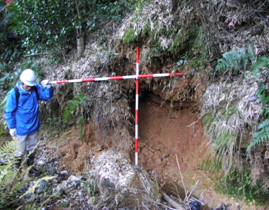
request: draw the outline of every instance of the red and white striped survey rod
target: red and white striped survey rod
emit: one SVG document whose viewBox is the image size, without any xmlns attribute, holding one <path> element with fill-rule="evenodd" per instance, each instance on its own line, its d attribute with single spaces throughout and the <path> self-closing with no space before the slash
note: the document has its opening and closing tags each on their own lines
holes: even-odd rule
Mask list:
<svg viewBox="0 0 269 210">
<path fill-rule="evenodd" d="M 137 51 L 136 64 L 136 89 L 135 106 L 135 165 L 138 165 L 138 115 L 139 99 L 139 76 L 139 47 L 137 47 Z"/>
<path fill-rule="evenodd" d="M 51 81 L 48 83 L 53 84 L 69 83 L 86 82 L 95 82 L 100 81 L 117 80 L 132 79 L 136 79 L 136 88 L 135 107 L 135 165 L 138 165 L 138 121 L 139 93 L 139 79 L 142 78 L 150 78 L 150 77 L 154 78 L 159 77 L 178 76 L 182 75 L 184 74 L 180 72 L 176 73 L 165 73 L 149 74 L 139 75 L 139 47 L 137 47 L 136 67 L 136 75 L 117 76 L 109 77 L 90 78 L 86 79 L 77 79 L 69 80 Z"/>
<path fill-rule="evenodd" d="M 51 81 L 48 83 L 53 84 L 72 83 L 87 82 L 107 81 L 110 80 L 119 80 L 143 78 L 151 78 L 162 77 L 177 76 L 184 75 L 183 73 L 179 72 L 177 73 L 162 73 L 150 74 L 138 75 L 134 75 L 118 76 L 93 78 L 81 79 L 63 80 L 55 81 Z"/>
</svg>

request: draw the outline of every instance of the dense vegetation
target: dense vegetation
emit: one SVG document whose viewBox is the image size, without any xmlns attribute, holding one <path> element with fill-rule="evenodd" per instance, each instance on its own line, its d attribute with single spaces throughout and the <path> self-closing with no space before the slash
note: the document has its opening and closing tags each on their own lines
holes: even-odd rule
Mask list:
<svg viewBox="0 0 269 210">
<path fill-rule="evenodd" d="M 3 91 L 7 91 L 11 86 L 6 86 L 7 78 L 13 77 L 9 73 L 19 73 L 21 69 L 14 66 L 15 62 L 20 60 L 20 63 L 26 62 L 28 65 L 22 67 L 30 67 L 35 58 L 42 56 L 48 56 L 53 62 L 58 61 L 65 60 L 66 54 L 76 47 L 76 38 L 83 36 L 101 27 L 106 23 L 112 21 L 116 24 L 121 23 L 122 17 L 135 8 L 135 2 L 117 1 L 112 0 L 108 1 L 97 0 L 91 1 L 76 0 L 60 1 L 51 0 L 47 1 L 13 0 L 6 5 L 4 1 L 0 1 L 1 12 L 0 16 L 1 18 L 0 22 L 1 30 L 0 34 L 1 40 L 0 53 L 1 69 L 1 76 L 0 87 Z"/>
</svg>

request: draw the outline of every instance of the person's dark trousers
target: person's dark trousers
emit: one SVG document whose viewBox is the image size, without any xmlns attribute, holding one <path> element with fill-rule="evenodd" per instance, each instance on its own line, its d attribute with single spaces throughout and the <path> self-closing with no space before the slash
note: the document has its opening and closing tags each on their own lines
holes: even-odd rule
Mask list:
<svg viewBox="0 0 269 210">
<path fill-rule="evenodd" d="M 32 167 L 29 172 L 29 175 L 39 176 L 42 172 L 34 167 L 33 164 L 34 164 L 35 154 L 28 151 L 27 154 L 32 153 L 29 155 L 27 155 L 27 164 L 28 168 L 29 166 L 33 166 Z"/>
</svg>

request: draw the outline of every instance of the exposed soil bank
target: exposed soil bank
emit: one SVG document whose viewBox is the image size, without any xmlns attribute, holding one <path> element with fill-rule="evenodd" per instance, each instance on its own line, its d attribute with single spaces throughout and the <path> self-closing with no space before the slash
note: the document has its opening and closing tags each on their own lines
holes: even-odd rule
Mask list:
<svg viewBox="0 0 269 210">
<path fill-rule="evenodd" d="M 140 99 L 139 104 L 139 165 L 148 171 L 151 175 L 166 192 L 178 196 L 185 196 L 184 186 L 189 193 L 195 185 L 198 180 L 199 182 L 194 191 L 194 196 L 203 200 L 208 207 L 203 207 L 203 209 L 215 208 L 222 202 L 226 204 L 230 203 L 232 210 L 239 206 L 243 209 L 258 209 L 253 206 L 249 206 L 233 198 L 228 198 L 227 196 L 215 193 L 213 175 L 208 172 L 202 170 L 201 163 L 208 153 L 208 148 L 210 144 L 208 137 L 204 133 L 204 126 L 202 121 L 198 119 L 199 116 L 197 103 L 186 103 L 180 104 L 165 102 L 155 95 L 148 93 L 143 93 L 143 95 Z"/>
</svg>

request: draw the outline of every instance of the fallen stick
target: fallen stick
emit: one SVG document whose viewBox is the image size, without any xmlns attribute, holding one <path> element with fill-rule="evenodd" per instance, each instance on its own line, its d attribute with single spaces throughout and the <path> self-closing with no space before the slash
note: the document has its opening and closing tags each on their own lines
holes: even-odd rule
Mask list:
<svg viewBox="0 0 269 210">
<path fill-rule="evenodd" d="M 185 203 L 187 201 L 189 204 L 189 200 L 194 190 L 199 182 L 199 180 L 198 180 L 190 193 L 186 198 Z"/>
<path fill-rule="evenodd" d="M 185 204 L 183 204 L 181 205 L 172 199 L 165 193 L 163 193 L 163 198 L 172 206 L 178 210 L 185 210 L 187 209 L 182 206 L 183 205 Z"/>
<path fill-rule="evenodd" d="M 179 170 L 182 183 L 185 193 L 185 199 L 187 195 L 187 191 L 184 183 L 183 177 L 181 171 L 181 170 L 178 159 L 177 155 L 176 154 L 176 159 L 177 165 Z"/>
</svg>

